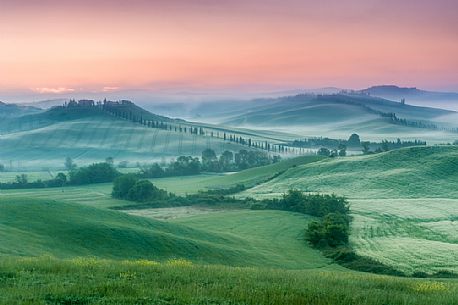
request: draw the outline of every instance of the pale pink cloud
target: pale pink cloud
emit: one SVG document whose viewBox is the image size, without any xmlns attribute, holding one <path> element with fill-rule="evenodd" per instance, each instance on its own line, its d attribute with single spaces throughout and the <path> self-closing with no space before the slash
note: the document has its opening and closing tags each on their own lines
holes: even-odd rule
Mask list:
<svg viewBox="0 0 458 305">
<path fill-rule="evenodd" d="M 39 87 L 41 88 L 33 88 L 32 90 L 38 93 L 45 94 L 58 94 L 74 92 L 76 90 L 72 88 L 61 87 L 55 88 Z"/>
</svg>

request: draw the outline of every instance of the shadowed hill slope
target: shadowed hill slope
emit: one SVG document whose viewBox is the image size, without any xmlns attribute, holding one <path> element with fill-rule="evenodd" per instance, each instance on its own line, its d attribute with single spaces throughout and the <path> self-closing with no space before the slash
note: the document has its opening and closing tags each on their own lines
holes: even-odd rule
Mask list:
<svg viewBox="0 0 458 305">
<path fill-rule="evenodd" d="M 252 227 L 263 228 L 257 235 L 247 234 L 251 227 L 246 225 L 242 234 L 232 234 L 228 231 L 216 232 L 204 228 L 196 229 L 189 226 L 164 222 L 130 215 L 124 213 L 74 204 L 53 201 L 21 198 L 10 199 L 0 198 L 0 234 L 2 238 L 0 245 L 0 255 L 31 256 L 49 255 L 65 258 L 79 256 L 92 256 L 119 259 L 142 259 L 163 260 L 174 258 L 185 258 L 194 262 L 243 266 L 263 266 L 301 269 L 328 266 L 329 261 L 321 256 L 319 252 L 308 247 L 302 239 L 297 239 L 310 219 L 303 215 L 286 212 L 252 211 L 238 212 L 252 220 Z M 280 226 L 285 233 L 283 242 L 287 242 L 293 251 L 288 253 L 279 253 L 274 236 L 278 230 L 269 230 L 273 223 L 268 219 L 277 219 L 273 227 Z"/>
</svg>

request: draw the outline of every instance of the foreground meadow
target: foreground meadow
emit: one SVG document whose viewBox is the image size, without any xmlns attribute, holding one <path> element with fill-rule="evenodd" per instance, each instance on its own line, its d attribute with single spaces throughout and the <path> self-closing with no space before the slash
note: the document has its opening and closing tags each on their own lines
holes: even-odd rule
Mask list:
<svg viewBox="0 0 458 305">
<path fill-rule="evenodd" d="M 130 261 L 116 261 L 78 258 L 71 260 L 59 260 L 47 257 L 38 258 L 0 259 L 0 304 L 176 304 L 293 304 L 326 305 L 333 304 L 354 305 L 428 305 L 432 304 L 449 305 L 458 304 L 458 282 L 451 280 L 408 279 L 351 272 L 324 271 L 317 269 L 309 271 L 290 271 L 275 269 L 226 267 L 222 266 L 195 265 L 185 260 L 169 260 L 162 263 L 144 260 Z"/>
</svg>

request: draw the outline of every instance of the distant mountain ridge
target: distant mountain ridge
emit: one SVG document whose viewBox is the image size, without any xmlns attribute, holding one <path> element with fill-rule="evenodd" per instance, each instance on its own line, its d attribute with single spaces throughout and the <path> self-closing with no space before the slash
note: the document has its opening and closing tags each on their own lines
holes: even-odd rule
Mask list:
<svg viewBox="0 0 458 305">
<path fill-rule="evenodd" d="M 18 105 L 16 104 L 8 104 L 0 101 L 0 118 L 12 118 L 31 114 L 38 113 L 42 110 L 40 109 L 35 107 Z"/>
<path fill-rule="evenodd" d="M 375 120 L 386 114 L 395 114 L 399 117 L 408 119 L 421 121 L 434 119 L 434 118 L 453 114 L 453 111 L 428 107 L 423 107 L 403 104 L 389 100 L 360 93 L 361 94 L 345 94 L 315 95 L 305 94 L 265 100 L 264 104 L 257 101 L 256 107 L 251 108 L 243 112 L 233 116 L 226 121 L 227 124 L 269 124 L 280 125 L 323 124 L 339 122 L 343 122 L 355 119 L 360 119 Z"/>
<path fill-rule="evenodd" d="M 436 107 L 458 111 L 458 93 L 454 92 L 442 92 L 422 90 L 415 87 L 401 87 L 394 85 L 382 85 L 378 86 L 373 86 L 369 88 L 358 91 L 360 93 L 392 100 L 399 101 L 404 99 L 406 103 L 411 103 L 424 106 Z"/>
</svg>

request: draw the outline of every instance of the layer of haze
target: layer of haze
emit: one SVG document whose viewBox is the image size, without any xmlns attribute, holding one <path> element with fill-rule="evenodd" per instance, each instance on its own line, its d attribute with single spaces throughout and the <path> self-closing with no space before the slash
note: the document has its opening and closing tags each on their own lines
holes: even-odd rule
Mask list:
<svg viewBox="0 0 458 305">
<path fill-rule="evenodd" d="M 375 84 L 395 84 L 441 90 L 458 90 L 458 0 L 406 0 L 402 1 L 388 0 L 307 1 L 239 0 L 225 1 L 203 0 L 189 1 L 185 0 L 133 1 L 110 0 L 100 1 L 26 1 L 0 0 L 0 92 L 33 92 L 47 95 L 79 92 L 110 92 L 118 90 L 230 90 L 234 91 L 335 86 L 346 88 L 361 88 Z"/>
</svg>

